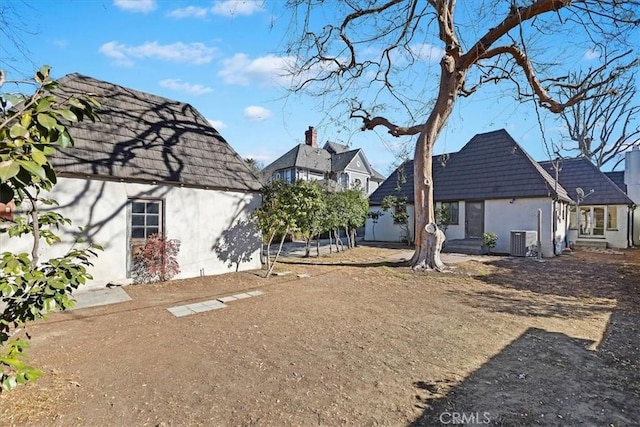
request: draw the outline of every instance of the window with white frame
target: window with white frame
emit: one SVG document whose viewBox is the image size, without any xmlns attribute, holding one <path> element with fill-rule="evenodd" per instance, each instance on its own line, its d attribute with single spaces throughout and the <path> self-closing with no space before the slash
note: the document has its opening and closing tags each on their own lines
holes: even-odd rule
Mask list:
<svg viewBox="0 0 640 427">
<path fill-rule="evenodd" d="M 616 230 L 618 226 L 617 223 L 617 207 L 615 206 L 607 206 L 607 229 L 612 230 Z"/>
</svg>

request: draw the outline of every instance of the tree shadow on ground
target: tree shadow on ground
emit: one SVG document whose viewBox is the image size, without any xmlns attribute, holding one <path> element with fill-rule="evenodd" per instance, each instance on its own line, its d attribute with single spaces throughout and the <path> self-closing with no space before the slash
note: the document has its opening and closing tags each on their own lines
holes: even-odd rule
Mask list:
<svg viewBox="0 0 640 427">
<path fill-rule="evenodd" d="M 565 426 L 570 425 L 635 425 L 640 419 L 640 285 L 640 262 L 637 257 L 591 259 L 587 256 L 563 257 L 543 262 L 521 259 L 502 259 L 487 266 L 490 272 L 474 277 L 496 288 L 467 292 L 466 302 L 473 307 L 521 316 L 540 316 L 580 318 L 611 312 L 603 338 L 595 350 L 591 350 L 593 342 L 531 327 L 459 384 L 447 379 L 439 382 L 417 381 L 412 384 L 418 396 L 417 405 L 425 411 L 411 426 L 429 426 L 451 424 L 455 421 L 506 426 L 537 425 Z"/>
<path fill-rule="evenodd" d="M 467 424 L 488 424 L 506 426 L 537 425 L 563 426 L 570 425 L 634 425 L 640 417 L 640 378 L 638 362 L 638 341 L 637 329 L 629 319 L 621 318 L 621 313 L 614 313 L 607 331 L 609 339 L 605 339 L 596 352 L 588 349 L 592 342 L 531 327 L 517 339 L 459 384 L 443 392 L 448 384 L 418 381 L 413 384 L 420 396 L 417 405 L 425 411 L 411 426 L 430 426 L 450 424 L 456 419 L 466 420 Z M 636 336 L 620 352 L 620 337 L 626 337 L 621 341 L 628 341 L 634 327 Z"/>
</svg>

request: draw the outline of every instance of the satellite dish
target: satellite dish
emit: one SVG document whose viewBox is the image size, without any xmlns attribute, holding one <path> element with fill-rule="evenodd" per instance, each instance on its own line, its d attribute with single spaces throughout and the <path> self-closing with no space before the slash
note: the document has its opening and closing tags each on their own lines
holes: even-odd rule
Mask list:
<svg viewBox="0 0 640 427">
<path fill-rule="evenodd" d="M 581 198 L 584 198 L 585 194 L 583 189 L 579 187 L 577 187 L 576 190 L 577 195 Z"/>
</svg>

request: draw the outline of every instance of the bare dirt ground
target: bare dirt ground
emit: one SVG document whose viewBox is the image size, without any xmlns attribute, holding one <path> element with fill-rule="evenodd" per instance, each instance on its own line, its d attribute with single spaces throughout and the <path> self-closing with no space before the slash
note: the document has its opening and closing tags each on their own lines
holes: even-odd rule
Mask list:
<svg viewBox="0 0 640 427">
<path fill-rule="evenodd" d="M 57 314 L 29 329 L 32 334 L 31 362 L 45 371 L 45 377 L 38 382 L 0 396 L 0 425 L 88 425 L 326 426 L 347 425 L 422 426 L 457 424 L 630 426 L 640 424 L 640 250 L 605 253 L 583 251 L 546 261 L 492 256 L 487 262 L 469 261 L 453 265 L 450 273 L 415 273 L 398 261 L 398 249 L 362 247 L 347 252 L 308 259 L 288 258 L 279 268 L 293 273 L 265 280 L 256 271 L 125 288 L 133 301 Z M 259 289 L 264 295 L 230 303 L 227 308 L 176 318 L 166 308 Z"/>
</svg>

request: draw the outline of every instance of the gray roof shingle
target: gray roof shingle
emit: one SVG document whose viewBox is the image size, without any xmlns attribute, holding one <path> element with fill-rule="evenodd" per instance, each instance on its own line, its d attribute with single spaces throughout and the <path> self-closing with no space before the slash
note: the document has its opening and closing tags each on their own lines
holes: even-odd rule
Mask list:
<svg viewBox="0 0 640 427">
<path fill-rule="evenodd" d="M 141 182 L 156 182 L 235 191 L 258 191 L 261 187 L 259 180 L 242 159 L 198 111 L 188 104 L 171 100 L 75 73 L 61 77 L 57 95 L 64 96 L 92 93 L 101 106 L 98 110 L 100 120 L 94 123 L 88 120 L 72 125 L 69 130 L 75 142 L 74 146 L 57 152 L 51 159 L 55 169 L 63 176 L 91 176 L 109 179 L 120 179 Z"/>
<path fill-rule="evenodd" d="M 572 193 L 574 200 L 577 196 L 575 189 L 579 187 L 587 194 L 592 188 L 594 192 L 586 198 L 582 204 L 595 205 L 611 205 L 616 204 L 633 205 L 634 203 L 606 174 L 602 172 L 592 163 L 587 159 L 582 157 L 571 159 L 563 159 L 558 174 L 559 182 Z M 539 163 L 551 173 L 555 173 L 552 162 L 548 161 Z"/>
<path fill-rule="evenodd" d="M 559 198 L 569 201 L 570 197 L 562 185 L 556 185 L 554 178 L 531 158 L 513 139 L 504 129 L 476 135 L 458 152 L 446 155 L 433 157 L 434 199 L 438 201 L 475 200 L 521 197 L 553 197 L 556 191 Z M 401 184 L 399 192 L 395 190 L 398 180 L 397 170 L 370 196 L 370 205 L 378 205 L 387 194 L 406 195 L 411 203 L 413 202 L 413 161 L 403 164 L 407 182 Z"/>
<path fill-rule="evenodd" d="M 626 194 L 627 192 L 627 187 L 624 181 L 624 171 L 616 171 L 614 172 L 604 172 L 606 176 L 610 179 Z"/>
</svg>

